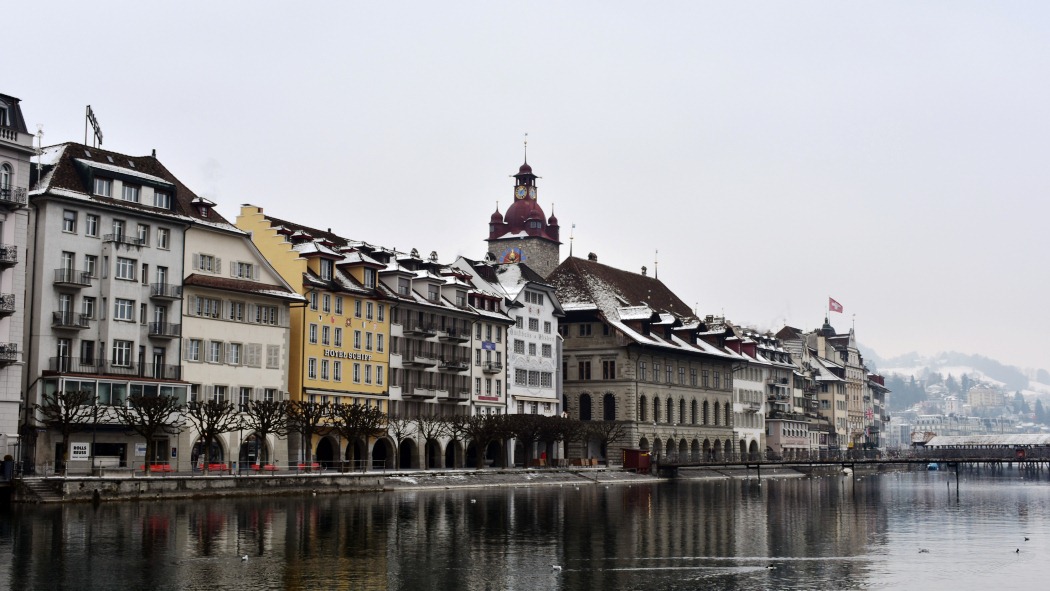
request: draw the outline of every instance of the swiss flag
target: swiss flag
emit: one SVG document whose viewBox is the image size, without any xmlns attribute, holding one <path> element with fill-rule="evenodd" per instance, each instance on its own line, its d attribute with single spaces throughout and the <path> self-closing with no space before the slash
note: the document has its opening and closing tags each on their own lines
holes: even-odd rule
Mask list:
<svg viewBox="0 0 1050 591">
<path fill-rule="evenodd" d="M 838 302 L 832 298 L 829 297 L 829 311 L 834 312 L 843 313 L 843 306 Z"/>
</svg>

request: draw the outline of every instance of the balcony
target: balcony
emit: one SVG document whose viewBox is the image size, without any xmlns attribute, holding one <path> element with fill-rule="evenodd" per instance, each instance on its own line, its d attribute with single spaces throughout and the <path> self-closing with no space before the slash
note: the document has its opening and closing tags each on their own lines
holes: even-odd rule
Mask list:
<svg viewBox="0 0 1050 591">
<path fill-rule="evenodd" d="M 453 389 L 448 391 L 448 395 L 447 398 L 451 401 L 465 401 L 470 399 L 470 391 L 467 389 Z"/>
<path fill-rule="evenodd" d="M 0 317 L 9 315 L 15 313 L 16 301 L 15 294 L 0 294 Z"/>
<path fill-rule="evenodd" d="M 429 385 L 423 384 L 405 384 L 402 388 L 402 397 L 406 398 L 423 399 L 431 399 L 437 396 L 437 391 Z"/>
<path fill-rule="evenodd" d="M 417 325 L 406 325 L 403 331 L 404 336 L 408 336 L 426 338 L 435 336 L 437 333 L 436 329 L 431 325 Z"/>
<path fill-rule="evenodd" d="M 403 358 L 403 366 L 407 368 L 419 368 L 432 367 L 438 364 L 438 360 L 426 352 L 408 352 Z"/>
<path fill-rule="evenodd" d="M 0 267 L 8 267 L 16 265 L 18 262 L 18 247 L 14 245 L 5 245 L 0 245 Z"/>
<path fill-rule="evenodd" d="M 761 403 L 751 402 L 747 403 L 744 403 L 744 410 L 748 412 L 756 413 L 760 411 L 762 406 Z"/>
<path fill-rule="evenodd" d="M 146 239 L 135 237 L 124 234 L 115 233 L 117 234 L 107 234 L 103 236 L 103 242 L 109 242 L 132 247 L 141 247 L 145 245 Z"/>
<path fill-rule="evenodd" d="M 0 343 L 0 365 L 4 365 L 16 362 L 19 360 L 18 343 Z"/>
<path fill-rule="evenodd" d="M 177 324 L 160 322 L 151 322 L 149 325 L 149 330 L 148 335 L 152 338 L 177 338 L 181 337 L 181 324 Z"/>
<path fill-rule="evenodd" d="M 84 359 L 77 357 L 50 357 L 49 372 L 104 375 L 171 380 L 181 379 L 181 368 L 177 365 L 126 362 L 101 359 Z"/>
<path fill-rule="evenodd" d="M 482 366 L 483 372 L 489 374 L 493 374 L 502 372 L 503 368 L 502 363 L 496 362 L 485 362 Z"/>
<path fill-rule="evenodd" d="M 167 300 L 178 300 L 182 298 L 182 287 L 183 286 L 165 283 L 153 283 L 150 287 L 150 299 Z"/>
<path fill-rule="evenodd" d="M 0 189 L 0 205 L 4 205 L 13 208 L 19 208 L 27 206 L 27 190 L 23 187 L 6 187 Z"/>
<path fill-rule="evenodd" d="M 77 270 L 70 268 L 60 268 L 55 270 L 54 284 L 59 286 L 80 288 L 81 287 L 91 287 L 92 276 L 86 271 Z"/>
<path fill-rule="evenodd" d="M 57 311 L 53 313 L 52 327 L 55 329 L 80 330 L 88 328 L 90 319 L 89 314 L 79 314 L 67 311 Z"/>
<path fill-rule="evenodd" d="M 461 372 L 469 369 L 469 363 L 464 360 L 440 360 L 438 367 L 439 371 L 456 372 Z"/>
<path fill-rule="evenodd" d="M 452 343 L 464 343 L 470 340 L 469 334 L 458 333 L 455 329 L 448 329 L 446 330 L 438 331 L 438 337 L 440 341 Z"/>
</svg>

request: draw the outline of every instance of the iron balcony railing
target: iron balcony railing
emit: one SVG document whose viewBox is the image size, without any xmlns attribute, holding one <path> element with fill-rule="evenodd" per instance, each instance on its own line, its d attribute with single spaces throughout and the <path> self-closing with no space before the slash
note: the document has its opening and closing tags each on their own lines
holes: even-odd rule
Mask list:
<svg viewBox="0 0 1050 591">
<path fill-rule="evenodd" d="M 129 246 L 139 247 L 144 246 L 146 241 L 145 239 L 125 234 L 115 233 L 113 234 L 107 234 L 103 236 L 103 242 L 112 242 Z"/>
<path fill-rule="evenodd" d="M 54 283 L 69 286 L 90 286 L 92 278 L 90 272 L 71 268 L 60 268 L 55 270 L 55 274 Z"/>
<path fill-rule="evenodd" d="M 7 266 L 18 264 L 18 247 L 14 245 L 0 244 L 0 265 Z"/>
<path fill-rule="evenodd" d="M 0 189 L 0 204 L 17 207 L 24 207 L 27 203 L 27 190 L 23 187 L 4 187 Z"/>
<path fill-rule="evenodd" d="M 0 294 L 0 316 L 12 314 L 15 312 L 16 300 L 15 294 Z"/>
<path fill-rule="evenodd" d="M 153 283 L 150 287 L 150 297 L 160 299 L 181 299 L 182 295 L 182 286 L 173 284 L 163 283 Z"/>
<path fill-rule="evenodd" d="M 172 380 L 181 379 L 181 366 L 173 365 L 154 363 L 139 363 L 120 360 L 90 359 L 70 356 L 50 357 L 49 370 L 53 372 L 106 375 Z"/>
<path fill-rule="evenodd" d="M 17 362 L 19 357 L 18 347 L 18 343 L 0 343 L 0 364 L 5 364 L 15 362 Z"/>
<path fill-rule="evenodd" d="M 53 319 L 52 326 L 56 328 L 81 329 L 88 328 L 90 317 L 88 314 L 79 314 L 68 311 L 57 311 L 53 313 Z"/>
<path fill-rule="evenodd" d="M 483 373 L 496 373 L 501 372 L 503 368 L 502 363 L 498 362 L 485 362 L 482 367 Z"/>
<path fill-rule="evenodd" d="M 181 324 L 177 324 L 160 322 L 153 322 L 149 324 L 149 337 L 177 338 L 181 336 Z"/>
</svg>

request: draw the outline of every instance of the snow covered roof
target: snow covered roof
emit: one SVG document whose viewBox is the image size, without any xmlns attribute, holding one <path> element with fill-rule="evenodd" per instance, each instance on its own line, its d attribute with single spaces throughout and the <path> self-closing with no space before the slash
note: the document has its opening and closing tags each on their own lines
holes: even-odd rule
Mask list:
<svg viewBox="0 0 1050 591">
<path fill-rule="evenodd" d="M 926 442 L 926 447 L 989 446 L 1001 446 L 1005 447 L 1018 446 L 1050 446 L 1050 434 L 1000 434 L 998 435 L 976 435 L 954 436 L 935 436 Z"/>
</svg>

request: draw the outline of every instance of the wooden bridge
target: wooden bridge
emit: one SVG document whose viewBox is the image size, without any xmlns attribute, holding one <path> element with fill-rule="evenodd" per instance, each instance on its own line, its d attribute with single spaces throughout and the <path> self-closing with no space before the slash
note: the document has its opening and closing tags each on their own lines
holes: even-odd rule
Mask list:
<svg viewBox="0 0 1050 591">
<path fill-rule="evenodd" d="M 721 457 L 692 458 L 688 457 L 656 457 L 653 461 L 654 471 L 665 476 L 675 476 L 682 468 L 755 468 L 760 476 L 762 467 L 823 466 L 836 466 L 853 469 L 859 466 L 943 464 L 957 469 L 959 465 L 975 465 L 986 464 L 999 466 L 1018 464 L 1021 468 L 1034 469 L 1050 468 L 1050 446 L 1037 445 L 1025 446 L 999 444 L 964 447 L 921 447 L 898 451 L 865 450 L 861 451 L 827 452 L 799 457 L 762 456 L 746 454 L 727 454 Z"/>
</svg>

